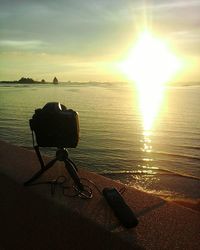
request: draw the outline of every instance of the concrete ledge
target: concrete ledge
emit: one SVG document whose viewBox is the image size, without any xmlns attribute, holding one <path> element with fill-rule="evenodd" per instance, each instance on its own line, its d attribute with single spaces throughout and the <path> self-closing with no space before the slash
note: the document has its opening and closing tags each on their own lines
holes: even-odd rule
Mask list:
<svg viewBox="0 0 200 250">
<path fill-rule="evenodd" d="M 143 249 L 199 249 L 200 239 L 199 233 L 200 229 L 200 213 L 178 205 L 167 202 L 159 198 L 141 192 L 132 188 L 127 188 L 123 195 L 125 200 L 136 213 L 140 222 L 136 228 L 128 230 L 120 226 L 119 222 L 115 217 L 102 196 L 94 189 L 94 197 L 90 200 L 82 200 L 78 198 L 71 198 L 63 196 L 61 190 L 57 189 L 53 198 L 50 193 L 50 187 L 45 185 L 26 187 L 22 184 L 27 180 L 38 170 L 39 166 L 35 153 L 4 142 L 0 142 L 0 212 L 1 216 L 0 231 L 0 248 L 7 250 L 8 249 L 72 249 Z M 123 185 L 101 176 L 81 170 L 79 172 L 80 176 L 92 180 L 101 190 L 105 187 L 112 187 L 121 188 Z M 67 174 L 62 164 L 58 163 L 41 177 L 42 180 L 53 179 L 60 175 Z"/>
</svg>

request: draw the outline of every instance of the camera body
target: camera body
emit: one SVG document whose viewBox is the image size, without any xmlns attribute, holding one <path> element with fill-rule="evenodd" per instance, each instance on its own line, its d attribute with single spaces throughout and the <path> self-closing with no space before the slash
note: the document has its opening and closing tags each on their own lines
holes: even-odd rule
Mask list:
<svg viewBox="0 0 200 250">
<path fill-rule="evenodd" d="M 43 147 L 71 148 L 75 148 L 77 146 L 79 139 L 79 120 L 78 113 L 72 109 L 68 109 L 63 105 L 59 103 L 55 102 L 51 102 L 46 104 L 42 109 L 36 109 L 32 119 L 29 120 L 30 128 L 35 133 L 36 139 L 38 146 Z"/>
</svg>

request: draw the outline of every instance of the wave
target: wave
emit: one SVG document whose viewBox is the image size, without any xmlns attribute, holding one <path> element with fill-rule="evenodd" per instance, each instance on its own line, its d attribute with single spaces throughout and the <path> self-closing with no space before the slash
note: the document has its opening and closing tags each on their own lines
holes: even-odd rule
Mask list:
<svg viewBox="0 0 200 250">
<path fill-rule="evenodd" d="M 158 156 L 158 155 L 163 156 L 169 156 L 169 158 L 174 157 L 180 158 L 184 158 L 192 160 L 196 160 L 200 161 L 200 157 L 199 157 L 192 155 L 188 155 L 181 153 L 163 152 L 165 151 L 155 151 L 151 154 Z"/>
<path fill-rule="evenodd" d="M 200 150 L 200 146 L 181 146 L 187 149 L 198 150 Z"/>
<path fill-rule="evenodd" d="M 104 170 L 106 171 L 97 172 L 102 175 L 112 177 L 110 176 L 123 175 L 144 175 L 155 176 L 161 175 L 178 177 L 190 179 L 196 180 L 200 180 L 200 178 L 196 176 L 189 175 L 180 173 L 173 171 L 165 169 L 160 169 L 160 168 L 153 171 L 154 172 L 143 170 L 145 171 L 137 170 L 126 170 L 108 171 Z"/>
</svg>

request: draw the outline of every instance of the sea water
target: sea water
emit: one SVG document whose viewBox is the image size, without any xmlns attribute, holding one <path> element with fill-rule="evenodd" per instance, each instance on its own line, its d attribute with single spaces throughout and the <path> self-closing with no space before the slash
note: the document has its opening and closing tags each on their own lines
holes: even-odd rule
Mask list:
<svg viewBox="0 0 200 250">
<path fill-rule="evenodd" d="M 200 104 L 200 86 L 167 87 L 164 91 L 162 105 L 155 116 L 153 125 L 150 131 L 144 131 L 143 122 L 144 118 L 141 113 L 139 96 L 136 87 L 131 83 L 61 83 L 57 85 L 49 84 L 0 84 L 0 139 L 21 146 L 31 148 L 32 142 L 29 121 L 37 108 L 42 108 L 47 102 L 59 102 L 79 113 L 80 123 L 80 140 L 77 148 L 69 150 L 70 155 L 79 168 L 83 168 L 109 177 L 120 181 L 144 191 L 168 197 L 200 199 L 200 114 L 199 110 Z M 54 155 L 55 149 L 44 149 L 46 154 Z M 153 101 L 154 96 L 148 99 Z"/>
</svg>

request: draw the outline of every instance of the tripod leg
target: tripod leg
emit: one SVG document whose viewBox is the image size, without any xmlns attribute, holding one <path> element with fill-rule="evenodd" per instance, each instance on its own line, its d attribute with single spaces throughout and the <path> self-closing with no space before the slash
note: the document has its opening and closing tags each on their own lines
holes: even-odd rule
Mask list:
<svg viewBox="0 0 200 250">
<path fill-rule="evenodd" d="M 25 186 L 30 184 L 32 182 L 39 178 L 42 174 L 54 165 L 54 164 L 57 160 L 56 158 L 52 160 L 45 166 L 45 165 L 36 173 L 30 178 L 32 179 L 30 179 L 24 183 Z"/>
<path fill-rule="evenodd" d="M 73 164 L 74 169 L 75 167 L 76 172 L 78 172 L 78 170 L 75 164 L 72 160 L 68 158 L 68 162 L 69 161 L 72 166 Z"/>
<path fill-rule="evenodd" d="M 80 191 L 84 191 L 84 187 L 82 183 L 81 184 L 80 179 L 77 172 L 75 167 L 74 166 L 74 162 L 72 165 L 71 160 L 66 159 L 64 160 L 65 166 L 70 175 L 74 181 L 75 185 L 77 186 Z"/>
<path fill-rule="evenodd" d="M 39 146 L 34 146 L 35 151 L 41 166 L 41 168 L 45 168 L 45 165 L 39 150 Z"/>
</svg>

